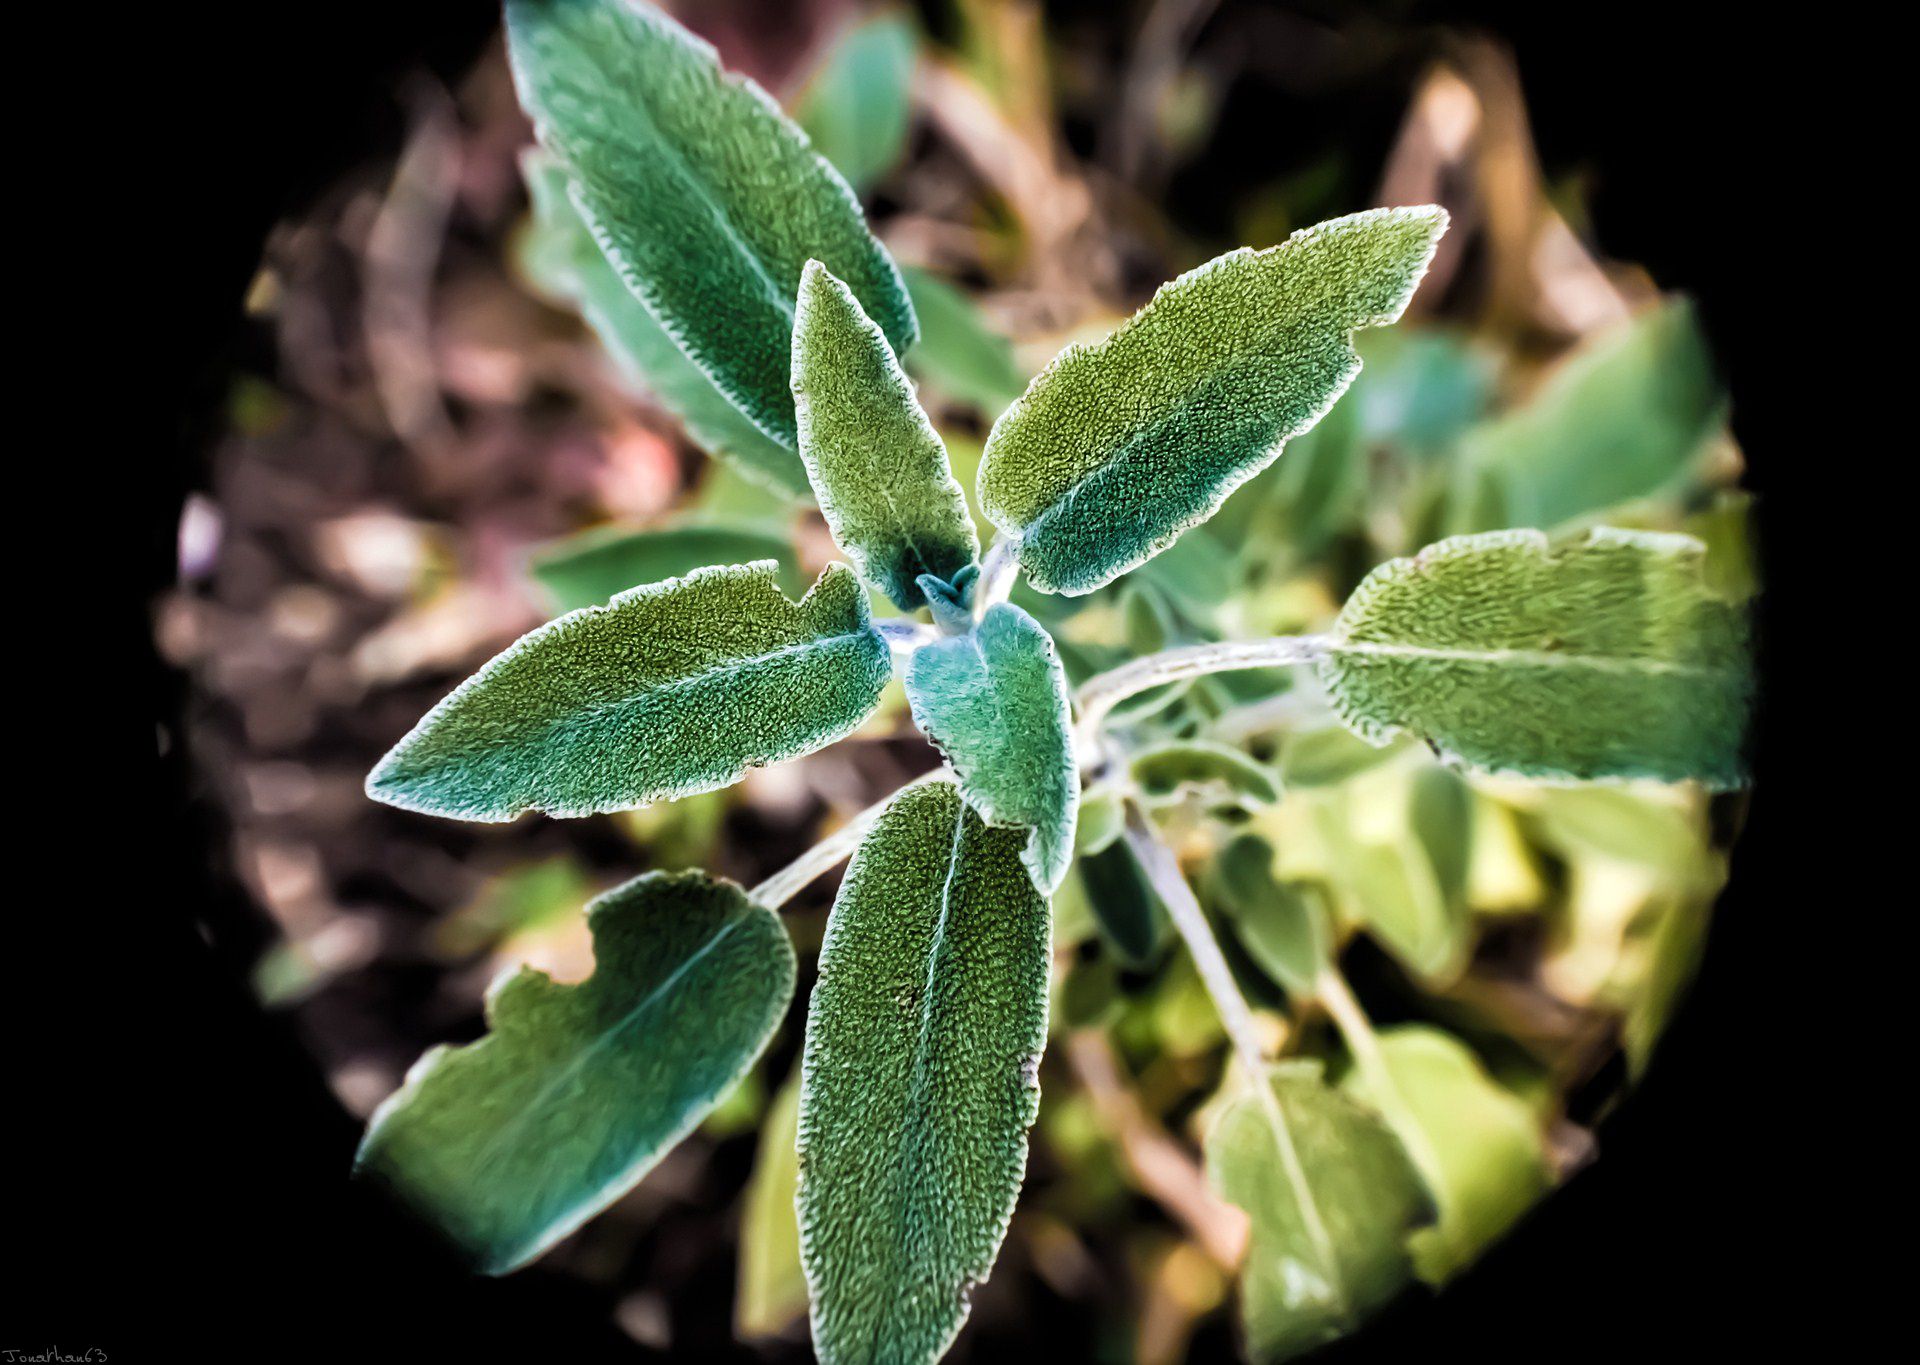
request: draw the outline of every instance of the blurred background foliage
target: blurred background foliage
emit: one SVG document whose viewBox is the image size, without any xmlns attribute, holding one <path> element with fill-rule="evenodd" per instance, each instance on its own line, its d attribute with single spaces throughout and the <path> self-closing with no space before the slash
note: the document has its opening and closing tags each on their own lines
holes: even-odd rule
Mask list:
<svg viewBox="0 0 1920 1365">
<path fill-rule="evenodd" d="M 1089 598 L 1017 597 L 1054 632 L 1074 681 L 1140 652 L 1211 639 L 1318 631 L 1367 569 L 1452 532 L 1607 523 L 1694 533 L 1727 591 L 1756 590 L 1747 503 L 1710 354 L 1690 306 L 1586 239 L 1580 177 L 1547 182 L 1532 152 L 1519 75 L 1496 37 L 1426 25 L 1417 10 L 1176 0 L 1117 5 L 941 0 L 911 8 L 729 0 L 674 8 L 785 102 L 856 188 L 908 276 L 924 339 L 907 358 L 969 489 L 989 422 L 1063 344 L 1105 333 L 1165 279 L 1219 252 L 1374 204 L 1445 203 L 1455 223 L 1404 324 L 1361 334 L 1366 370 L 1324 421 L 1175 548 Z M 276 370 L 234 377 L 228 434 L 180 521 L 179 583 L 156 614 L 161 648 L 195 680 L 190 739 L 200 780 L 230 815 L 232 863 L 262 908 L 255 987 L 268 1006 L 296 1012 L 343 1105 L 364 1117 L 427 1045 L 476 1037 L 485 983 L 519 961 L 577 980 L 591 969 L 581 904 L 641 870 L 701 865 L 751 884 L 847 816 L 934 763 L 898 692 L 851 742 L 711 794 L 624 815 L 488 827 L 420 819 L 365 801 L 360 782 L 373 760 L 453 683 L 543 617 L 706 563 L 773 557 L 796 589 L 832 554 L 823 523 L 745 450 L 712 461 L 580 322 L 592 286 L 564 220 L 531 212 L 520 159 L 530 139 L 496 46 L 457 88 L 410 85 L 411 136 L 272 233 L 246 307 L 275 340 Z M 1287 1009 L 1326 952 L 1338 952 L 1433 1168 L 1440 1219 L 1413 1244 L 1420 1277 L 1438 1285 L 1596 1152 L 1593 1126 L 1647 1061 L 1700 955 L 1741 800 L 1640 783 L 1577 788 L 1454 775 L 1411 742 L 1373 750 L 1335 723 L 1309 674 L 1231 673 L 1159 689 L 1124 706 L 1135 770 L 1276 1042 L 1364 1101 L 1369 1087 L 1319 1008 Z M 1246 1221 L 1207 1184 L 1197 1138 L 1221 1111 L 1228 1052 L 1205 994 L 1096 790 L 1082 815 L 1080 862 L 1057 899 L 1055 1030 L 1026 1194 L 955 1359 L 1019 1339 L 1026 1314 L 1073 1314 L 1092 1360 L 1163 1362 L 1231 1351 L 1229 1300 Z M 628 1198 L 529 1271 L 587 1281 L 636 1341 L 708 1357 L 807 1358 L 792 1205 L 797 1015 L 744 1086 Z M 789 907 L 806 992 L 833 885 L 826 880 Z"/>
</svg>

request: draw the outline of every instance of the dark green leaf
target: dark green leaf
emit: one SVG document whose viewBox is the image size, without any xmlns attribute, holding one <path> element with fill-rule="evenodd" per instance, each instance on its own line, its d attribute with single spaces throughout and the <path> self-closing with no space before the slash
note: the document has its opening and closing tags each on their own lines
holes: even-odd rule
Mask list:
<svg viewBox="0 0 1920 1365">
<path fill-rule="evenodd" d="M 1072 858 L 1079 794 L 1064 673 L 1050 637 L 1025 611 L 1004 601 L 989 608 L 971 632 L 938 640 L 916 650 L 907 668 L 906 687 L 914 721 L 955 767 L 967 799 L 991 825 L 1031 830 L 1022 858 L 1043 895 L 1056 889 Z"/>
<path fill-rule="evenodd" d="M 850 286 L 898 352 L 913 344 L 918 330 L 898 269 L 867 229 L 856 196 L 757 84 L 722 71 L 713 48 L 652 7 L 623 0 L 506 0 L 509 49 L 517 87 L 542 143 L 570 172 L 573 201 L 620 277 L 683 350 L 759 428 L 783 446 L 797 443 L 788 373 L 795 295 L 806 260 L 816 257 Z"/>
<path fill-rule="evenodd" d="M 1135 857 L 1124 842 L 1113 842 L 1101 850 L 1083 855 L 1076 862 L 1078 874 L 1100 935 L 1127 966 L 1145 970 L 1159 961 L 1170 941 L 1172 926 L 1168 911 L 1147 881 Z"/>
<path fill-rule="evenodd" d="M 991 1271 L 1025 1172 L 1028 1131 L 1038 1111 L 1037 1069 L 1046 1034 L 1050 933 L 1046 901 L 1036 893 L 1022 863 L 1020 835 L 984 826 L 951 783 L 935 782 L 902 793 L 882 814 L 852 862 L 830 917 L 808 1020 L 799 1134 L 799 1218 L 812 1305 L 814 1347 L 822 1362 L 932 1362 L 944 1352 L 965 1320 L 972 1291 Z"/>
<path fill-rule="evenodd" d="M 1535 531 L 1496 532 L 1447 540 L 1376 569 L 1355 591 L 1338 619 L 1321 673 L 1343 720 L 1372 743 L 1409 731 L 1449 758 L 1472 767 L 1550 778 L 1648 777 L 1737 787 L 1744 779 L 1741 753 L 1752 687 L 1743 612 L 1710 592 L 1702 572 L 1703 546 L 1688 537 L 1601 529 L 1557 546 Z"/>
<path fill-rule="evenodd" d="M 356 1159 L 356 1170 L 391 1186 L 487 1273 L 505 1273 L 533 1258 L 627 1191 L 744 1076 L 780 1021 L 794 988 L 793 948 L 776 916 L 733 886 L 696 873 L 655 874 L 608 892 L 588 908 L 597 964 L 593 976 L 578 985 L 560 985 L 527 968 L 495 984 L 487 1006 L 491 1033 L 474 1044 L 429 1051 L 374 1116 Z"/>
<path fill-rule="evenodd" d="M 1214 512 L 1233 489 L 1271 463 L 1288 440 L 1312 426 L 1351 382 L 1360 365 L 1350 337 L 1355 329 L 1396 321 L 1422 276 L 1447 218 L 1441 209 L 1427 207 L 1374 211 L 1324 223 L 1268 250 L 1231 252 L 1164 286 L 1141 312 L 1098 345 L 1068 347 L 994 425 L 979 476 L 980 502 L 987 516 L 1019 545 L 1020 561 L 1033 585 L 1046 591 L 1082 595 L 1149 559 Z"/>
<path fill-rule="evenodd" d="M 1310 885 L 1278 882 L 1273 875 L 1273 847 L 1260 836 L 1244 832 L 1231 840 L 1216 856 L 1206 881 L 1209 898 L 1226 912 L 1244 949 L 1259 967 L 1292 993 L 1312 994 L 1317 976 L 1328 961 L 1331 938 L 1328 910 L 1319 889 Z"/>
<path fill-rule="evenodd" d="M 805 470 L 794 450 L 763 433 L 696 365 L 632 292 L 607 260 L 570 198 L 566 173 L 552 158 L 536 150 L 523 156 L 523 171 L 533 204 L 533 226 L 522 257 L 537 286 L 578 308 L 612 358 L 636 385 L 682 422 L 690 439 L 708 452 L 730 462 L 758 484 L 775 491 L 788 503 L 810 496 Z"/>
<path fill-rule="evenodd" d="M 891 671 L 888 645 L 871 625 L 866 595 L 850 569 L 832 564 L 798 605 L 779 594 L 771 561 L 709 570 L 624 592 L 605 606 L 579 610 L 530 632 L 453 691 L 381 760 L 366 782 L 369 796 L 406 809 L 469 820 L 506 821 L 532 808 L 557 816 L 579 816 L 641 805 L 730 785 L 751 768 L 814 751 L 850 733 L 875 710 Z"/>
<path fill-rule="evenodd" d="M 801 281 L 793 337 L 792 379 L 802 460 L 834 539 L 872 587 L 887 594 L 903 611 L 927 604 L 917 579 L 924 574 L 948 582 L 975 561 L 979 547 L 962 491 L 951 473 L 946 452 L 886 340 L 848 289 L 817 262 L 809 262 Z"/>
</svg>

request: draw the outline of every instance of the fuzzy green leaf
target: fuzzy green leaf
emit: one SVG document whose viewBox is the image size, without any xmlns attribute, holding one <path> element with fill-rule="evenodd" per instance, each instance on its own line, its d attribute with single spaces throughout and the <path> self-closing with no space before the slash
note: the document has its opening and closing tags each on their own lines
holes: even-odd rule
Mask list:
<svg viewBox="0 0 1920 1365">
<path fill-rule="evenodd" d="M 809 261 L 800 282 L 793 334 L 791 378 L 802 459 L 834 539 L 871 585 L 905 611 L 927 604 L 917 580 L 924 573 L 947 582 L 977 558 L 978 544 L 961 489 L 952 476 L 946 452 L 887 341 L 846 286 L 817 261 Z"/>
<path fill-rule="evenodd" d="M 367 780 L 368 795 L 402 808 L 455 818 L 504 822 L 531 808 L 558 816 L 578 816 L 638 806 L 730 785 L 752 768 L 811 752 L 849 734 L 874 711 L 891 672 L 888 646 L 871 624 L 866 595 L 851 570 L 832 564 L 798 605 L 779 593 L 772 561 L 711 569 L 624 592 L 604 606 L 579 610 L 531 631 L 453 691 L 381 760 Z"/>
<path fill-rule="evenodd" d="M 1452 529 L 1476 530 L 1518 526 L 1553 527 L 1574 518 L 1661 491 L 1679 480 L 1725 417 L 1725 398 L 1691 305 L 1676 300 L 1602 335 L 1572 356 L 1524 406 L 1465 434 L 1457 456 L 1468 478 L 1478 481 L 1477 495 L 1459 506 Z"/>
<path fill-rule="evenodd" d="M 842 178 L 754 82 L 723 72 L 713 48 L 655 9 L 632 0 L 507 0 L 509 53 L 519 94 L 543 144 L 571 174 L 573 201 L 620 277 L 686 354 L 762 431 L 784 446 L 797 445 L 788 376 L 794 299 L 804 262 L 817 256 L 850 285 L 898 351 L 912 345 L 918 330 L 897 268 L 868 230 L 857 200 Z"/>
<path fill-rule="evenodd" d="M 741 1228 L 735 1310 L 735 1328 L 742 1337 L 774 1336 L 806 1313 L 808 1301 L 795 1204 L 797 1185 L 796 1151 L 801 1077 L 797 1068 L 769 1107 L 760 1135 L 753 1174 L 747 1190 Z"/>
<path fill-rule="evenodd" d="M 922 332 L 919 342 L 905 358 L 906 368 L 942 393 L 995 417 L 1022 393 L 1028 377 L 1016 362 L 1010 340 L 991 329 L 967 295 L 940 277 L 922 269 L 904 265 L 902 272 Z"/>
<path fill-rule="evenodd" d="M 795 973 L 793 950 L 777 917 L 732 885 L 695 873 L 645 875 L 596 899 L 587 911 L 597 963 L 592 977 L 577 985 L 558 985 L 543 973 L 524 968 L 496 983 L 486 1002 L 491 1033 L 470 1046 L 433 1048 L 375 1114 L 356 1158 L 356 1171 L 384 1182 L 446 1235 L 482 1271 L 501 1274 L 528 1262 L 628 1190 L 743 1077 L 776 1028 L 792 995 Z"/>
<path fill-rule="evenodd" d="M 862 191 L 891 171 L 904 155 L 911 116 L 911 84 L 919 40 L 912 20 L 903 13 L 881 13 L 848 29 L 833 45 L 795 103 L 794 116 L 819 152 L 829 159 L 856 191 Z"/>
<path fill-rule="evenodd" d="M 907 668 L 906 688 L 914 722 L 944 754 L 958 775 L 966 798 L 991 826 L 1028 828 L 1031 832 L 1021 857 L 1043 895 L 1053 892 L 1072 859 L 1079 795 L 1064 672 L 1050 636 L 1030 615 L 1008 602 L 991 606 L 971 632 L 938 640 L 916 650 Z"/>
<path fill-rule="evenodd" d="M 528 570 L 560 613 L 602 604 L 628 588 L 686 575 L 708 565 L 773 560 L 778 566 L 778 582 L 783 592 L 796 593 L 804 588 L 795 554 L 785 538 L 752 528 L 696 524 L 637 531 L 615 526 L 597 527 L 542 547 L 532 558 Z"/>
<path fill-rule="evenodd" d="M 1427 1171 L 1438 1208 L 1437 1224 L 1414 1233 L 1408 1244 L 1419 1276 L 1435 1284 L 1458 1272 L 1495 1241 L 1548 1190 L 1549 1174 L 1540 1126 L 1524 1102 L 1494 1081 L 1471 1050 L 1449 1033 L 1419 1024 L 1382 1030 L 1377 1041 L 1386 1076 L 1397 1093 L 1398 1103 L 1382 1103 L 1359 1070 L 1351 1071 L 1342 1084 L 1389 1115 L 1404 1113 L 1415 1130 L 1400 1133 L 1403 1141 Z"/>
<path fill-rule="evenodd" d="M 1252 1233 L 1241 1277 L 1241 1313 L 1249 1357 L 1258 1365 L 1286 1360 L 1345 1333 L 1397 1294 L 1410 1278 L 1405 1236 L 1432 1218 L 1432 1204 L 1402 1145 L 1376 1115 L 1322 1081 L 1317 1064 L 1298 1062 L 1279 1065 L 1269 1071 L 1270 1095 L 1242 1094 L 1223 1112 L 1206 1140 L 1207 1166 L 1216 1189 L 1250 1216 Z"/>
<path fill-rule="evenodd" d="M 1602 528 L 1556 547 L 1536 531 L 1508 531 L 1449 539 L 1377 568 L 1356 590 L 1338 618 L 1321 672 L 1341 718 L 1364 738 L 1380 744 L 1399 731 L 1412 732 L 1446 757 L 1475 768 L 1562 779 L 1648 777 L 1737 787 L 1743 780 L 1741 749 L 1752 689 L 1745 622 L 1740 608 L 1712 594 L 1703 573 L 1704 547 L 1688 537 Z"/>
<path fill-rule="evenodd" d="M 1241 248 L 1166 284 L 1147 306 L 1103 342 L 1064 350 L 993 427 L 979 476 L 980 501 L 985 514 L 1019 545 L 1020 562 L 1036 588 L 1084 595 L 1145 561 L 1212 514 L 1236 487 L 1271 464 L 1287 441 L 1314 425 L 1360 370 L 1351 332 L 1397 320 L 1422 276 L 1447 219 L 1443 210 L 1430 207 L 1371 211 L 1323 223 L 1263 252 Z"/>
<path fill-rule="evenodd" d="M 807 1025 L 799 1134 L 799 1215 L 816 1353 L 828 1365 L 857 1362 L 932 1362 L 962 1327 L 974 1287 L 987 1278 L 1005 1233 L 1026 1165 L 1027 1133 L 1039 1110 L 1038 1065 L 1047 1034 L 1049 911 L 1022 867 L 1019 836 L 983 825 L 949 782 L 912 788 L 889 804 L 853 859 L 829 919 Z"/>
<path fill-rule="evenodd" d="M 1264 972 L 1292 992 L 1310 994 L 1330 955 L 1331 934 L 1327 906 L 1317 886 L 1278 883 L 1272 872 L 1274 850 L 1266 839 L 1245 832 L 1235 837 L 1216 855 L 1205 883 L 1210 899 L 1225 910 L 1244 949 Z"/>
<path fill-rule="evenodd" d="M 760 486 L 772 489 L 790 503 L 810 496 L 804 467 L 794 450 L 763 433 L 684 352 L 623 281 L 592 236 L 569 194 L 567 173 L 549 156 L 532 148 L 522 157 L 522 169 L 533 204 L 533 224 L 520 258 L 537 287 L 577 308 L 626 377 L 682 423 L 689 439 L 714 456 L 729 461 Z"/>
</svg>

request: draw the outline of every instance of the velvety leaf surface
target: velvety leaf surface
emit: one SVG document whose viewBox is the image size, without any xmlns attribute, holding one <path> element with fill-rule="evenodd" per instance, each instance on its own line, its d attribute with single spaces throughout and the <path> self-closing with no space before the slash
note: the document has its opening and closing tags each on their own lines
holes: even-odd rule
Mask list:
<svg viewBox="0 0 1920 1365">
<path fill-rule="evenodd" d="M 1370 211 L 1322 223 L 1269 250 L 1230 252 L 1165 285 L 1135 317 L 1097 345 L 1068 347 L 995 424 L 980 471 L 979 496 L 984 513 L 1019 545 L 1020 562 L 1035 586 L 1050 592 L 1086 594 L 1149 558 L 1215 511 L 1232 490 L 1271 463 L 1287 440 L 1314 425 L 1360 369 L 1350 333 L 1397 320 L 1425 271 L 1447 219 L 1443 210 L 1430 207 Z"/>
<path fill-rule="evenodd" d="M 1056 888 L 1072 857 L 1079 793 L 1064 673 L 1050 636 L 1027 613 L 1010 603 L 997 603 L 968 634 L 943 638 L 917 649 L 907 667 L 906 688 L 914 722 L 945 755 L 959 777 L 967 799 L 990 825 L 1031 830 L 1021 857 L 1044 895 Z"/>
<path fill-rule="evenodd" d="M 731 462 L 757 483 L 775 490 L 790 502 L 811 496 L 804 468 L 794 450 L 770 437 L 751 421 L 684 352 L 614 270 L 570 198 L 567 174 L 549 155 L 531 150 L 523 156 L 522 167 L 532 202 L 534 224 L 520 257 L 536 285 L 576 307 L 627 377 L 681 421 L 689 438 L 711 454 Z"/>
<path fill-rule="evenodd" d="M 845 182 L 756 84 L 722 71 L 713 48 L 658 11 L 633 0 L 507 0 L 509 52 L 520 97 L 544 146 L 570 171 L 574 203 L 620 277 L 683 350 L 760 429 L 785 446 L 797 443 L 788 375 L 794 296 L 806 260 L 817 257 L 850 285 L 898 351 L 912 344 L 918 332 L 903 284 L 891 259 L 868 231 L 857 200 Z"/>
<path fill-rule="evenodd" d="M 742 1216 L 735 1312 L 736 1331 L 745 1338 L 777 1334 L 806 1313 L 808 1301 L 807 1287 L 800 1257 L 799 1231 L 795 1204 L 797 1185 L 797 1135 L 801 1077 L 798 1068 L 777 1094 L 764 1119 Z"/>
<path fill-rule="evenodd" d="M 801 279 L 793 333 L 792 382 L 801 456 L 833 537 L 868 582 L 906 611 L 925 605 L 926 596 L 915 580 L 925 573 L 947 582 L 976 559 L 978 544 L 961 489 L 952 476 L 946 452 L 886 340 L 849 290 L 818 262 L 809 262 Z"/>
<path fill-rule="evenodd" d="M 855 190 L 864 190 L 895 167 L 903 155 L 910 126 L 912 78 L 919 42 L 913 21 L 900 12 L 881 13 L 849 28 L 831 47 L 817 71 L 810 77 L 794 108 L 795 117 L 818 151 L 840 171 Z"/>
<path fill-rule="evenodd" d="M 733 885 L 693 873 L 649 874 L 601 896 L 587 910 L 597 964 L 590 979 L 566 986 L 528 968 L 497 982 L 486 1003 L 490 1033 L 470 1046 L 436 1048 L 424 1055 L 374 1116 L 356 1159 L 356 1171 L 387 1183 L 487 1273 L 506 1273 L 536 1256 L 627 1191 L 741 1079 L 776 1028 L 792 995 L 795 969 L 791 945 L 777 917 Z"/>
<path fill-rule="evenodd" d="M 1254 1362 L 1281 1362 L 1340 1335 L 1393 1297 L 1410 1278 L 1405 1236 L 1431 1218 L 1431 1202 L 1402 1145 L 1374 1113 L 1323 1082 L 1317 1064 L 1296 1062 L 1271 1068 L 1268 1095 L 1242 1094 L 1223 1112 L 1205 1141 L 1209 1174 L 1220 1194 L 1247 1212 L 1251 1221 L 1249 1248 L 1241 1274 L 1241 1312 L 1248 1354 Z"/>
<path fill-rule="evenodd" d="M 1742 782 L 1741 746 L 1750 702 L 1751 680 L 1743 612 L 1710 592 L 1703 575 L 1703 546 L 1688 537 L 1602 529 L 1557 547 L 1535 531 L 1496 532 L 1451 539 L 1379 567 L 1358 587 L 1339 616 L 1321 674 L 1343 720 L 1376 744 L 1406 730 L 1466 766 L 1551 778 L 1649 777 L 1671 781 L 1692 778 L 1723 788 Z"/>
<path fill-rule="evenodd" d="M 1471 1050 L 1449 1033 L 1420 1024 L 1381 1030 L 1378 1043 L 1385 1070 L 1405 1109 L 1381 1101 L 1357 1068 L 1342 1084 L 1384 1113 L 1405 1113 L 1416 1131 L 1402 1132 L 1402 1140 L 1426 1173 L 1438 1206 L 1438 1223 L 1414 1233 L 1409 1242 L 1416 1270 L 1425 1279 L 1437 1284 L 1469 1265 L 1549 1189 L 1549 1174 L 1539 1123 L 1519 1098 L 1495 1082 Z"/>
<path fill-rule="evenodd" d="M 748 769 L 813 751 L 851 733 L 876 707 L 891 670 L 887 644 L 871 625 L 866 595 L 850 569 L 831 564 L 800 604 L 778 592 L 773 562 L 752 565 L 714 568 L 624 592 L 606 605 L 570 613 L 527 634 L 453 691 L 382 759 L 367 780 L 368 795 L 405 809 L 470 820 L 506 821 L 529 809 L 569 817 L 627 808 L 730 785 Z"/>
<path fill-rule="evenodd" d="M 773 560 L 778 565 L 777 580 L 783 592 L 798 593 L 804 585 L 793 549 L 786 539 L 766 531 L 713 525 L 688 525 L 649 530 L 631 530 L 617 526 L 595 528 L 542 547 L 532 558 L 528 569 L 558 611 L 562 613 L 605 603 L 614 595 L 636 586 L 684 576 L 707 566 Z"/>
<path fill-rule="evenodd" d="M 943 393 L 995 417 L 1023 392 L 1028 378 L 1016 362 L 1011 342 L 988 325 L 967 295 L 937 275 L 912 266 L 902 266 L 902 273 L 922 332 L 918 343 L 904 359 L 907 369 Z"/>
<path fill-rule="evenodd" d="M 1524 406 L 1463 436 L 1457 458 L 1469 473 L 1483 481 L 1476 504 L 1460 507 L 1453 530 L 1527 526 L 1549 528 L 1579 516 L 1660 491 L 1682 476 L 1725 417 L 1725 399 L 1691 304 L 1678 299 L 1605 333 L 1569 358 Z"/>
<path fill-rule="evenodd" d="M 829 919 L 807 1025 L 799 1134 L 799 1215 L 816 1353 L 823 1362 L 932 1362 L 947 1348 L 967 1316 L 971 1292 L 991 1271 L 1025 1172 L 1028 1130 L 1039 1111 L 1038 1066 L 1046 1035 L 1050 933 L 1047 902 L 1036 893 L 1020 859 L 1020 836 L 983 825 L 950 782 L 910 789 L 887 807 L 853 859 Z"/>
</svg>

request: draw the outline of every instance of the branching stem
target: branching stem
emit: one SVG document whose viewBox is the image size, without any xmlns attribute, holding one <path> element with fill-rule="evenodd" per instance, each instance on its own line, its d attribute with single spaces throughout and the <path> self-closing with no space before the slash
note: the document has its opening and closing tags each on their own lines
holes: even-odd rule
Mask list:
<svg viewBox="0 0 1920 1365">
<path fill-rule="evenodd" d="M 943 765 L 903 785 L 851 818 L 848 822 L 803 853 L 791 863 L 752 888 L 748 893 L 751 899 L 775 911 L 814 880 L 851 856 L 869 830 L 889 804 L 906 791 L 933 781 L 954 778 L 951 769 Z"/>
<path fill-rule="evenodd" d="M 1287 666 L 1316 661 L 1326 655 L 1330 644 L 1325 636 L 1290 636 L 1251 641 L 1224 641 L 1174 649 L 1142 657 L 1088 680 L 1075 694 L 1079 717 L 1076 740 L 1081 753 L 1092 753 L 1098 729 L 1113 707 L 1130 696 L 1165 684 L 1214 672 Z"/>
<path fill-rule="evenodd" d="M 1161 840 L 1143 809 L 1131 798 L 1126 805 L 1124 837 L 1147 879 L 1169 911 L 1169 915 L 1185 943 L 1265 1115 L 1305 1227 L 1319 1257 L 1328 1284 L 1344 1303 L 1346 1296 L 1331 1238 L 1312 1193 L 1285 1114 L 1269 1079 L 1265 1051 L 1251 1013 L 1201 907 L 1170 848 Z"/>
</svg>

